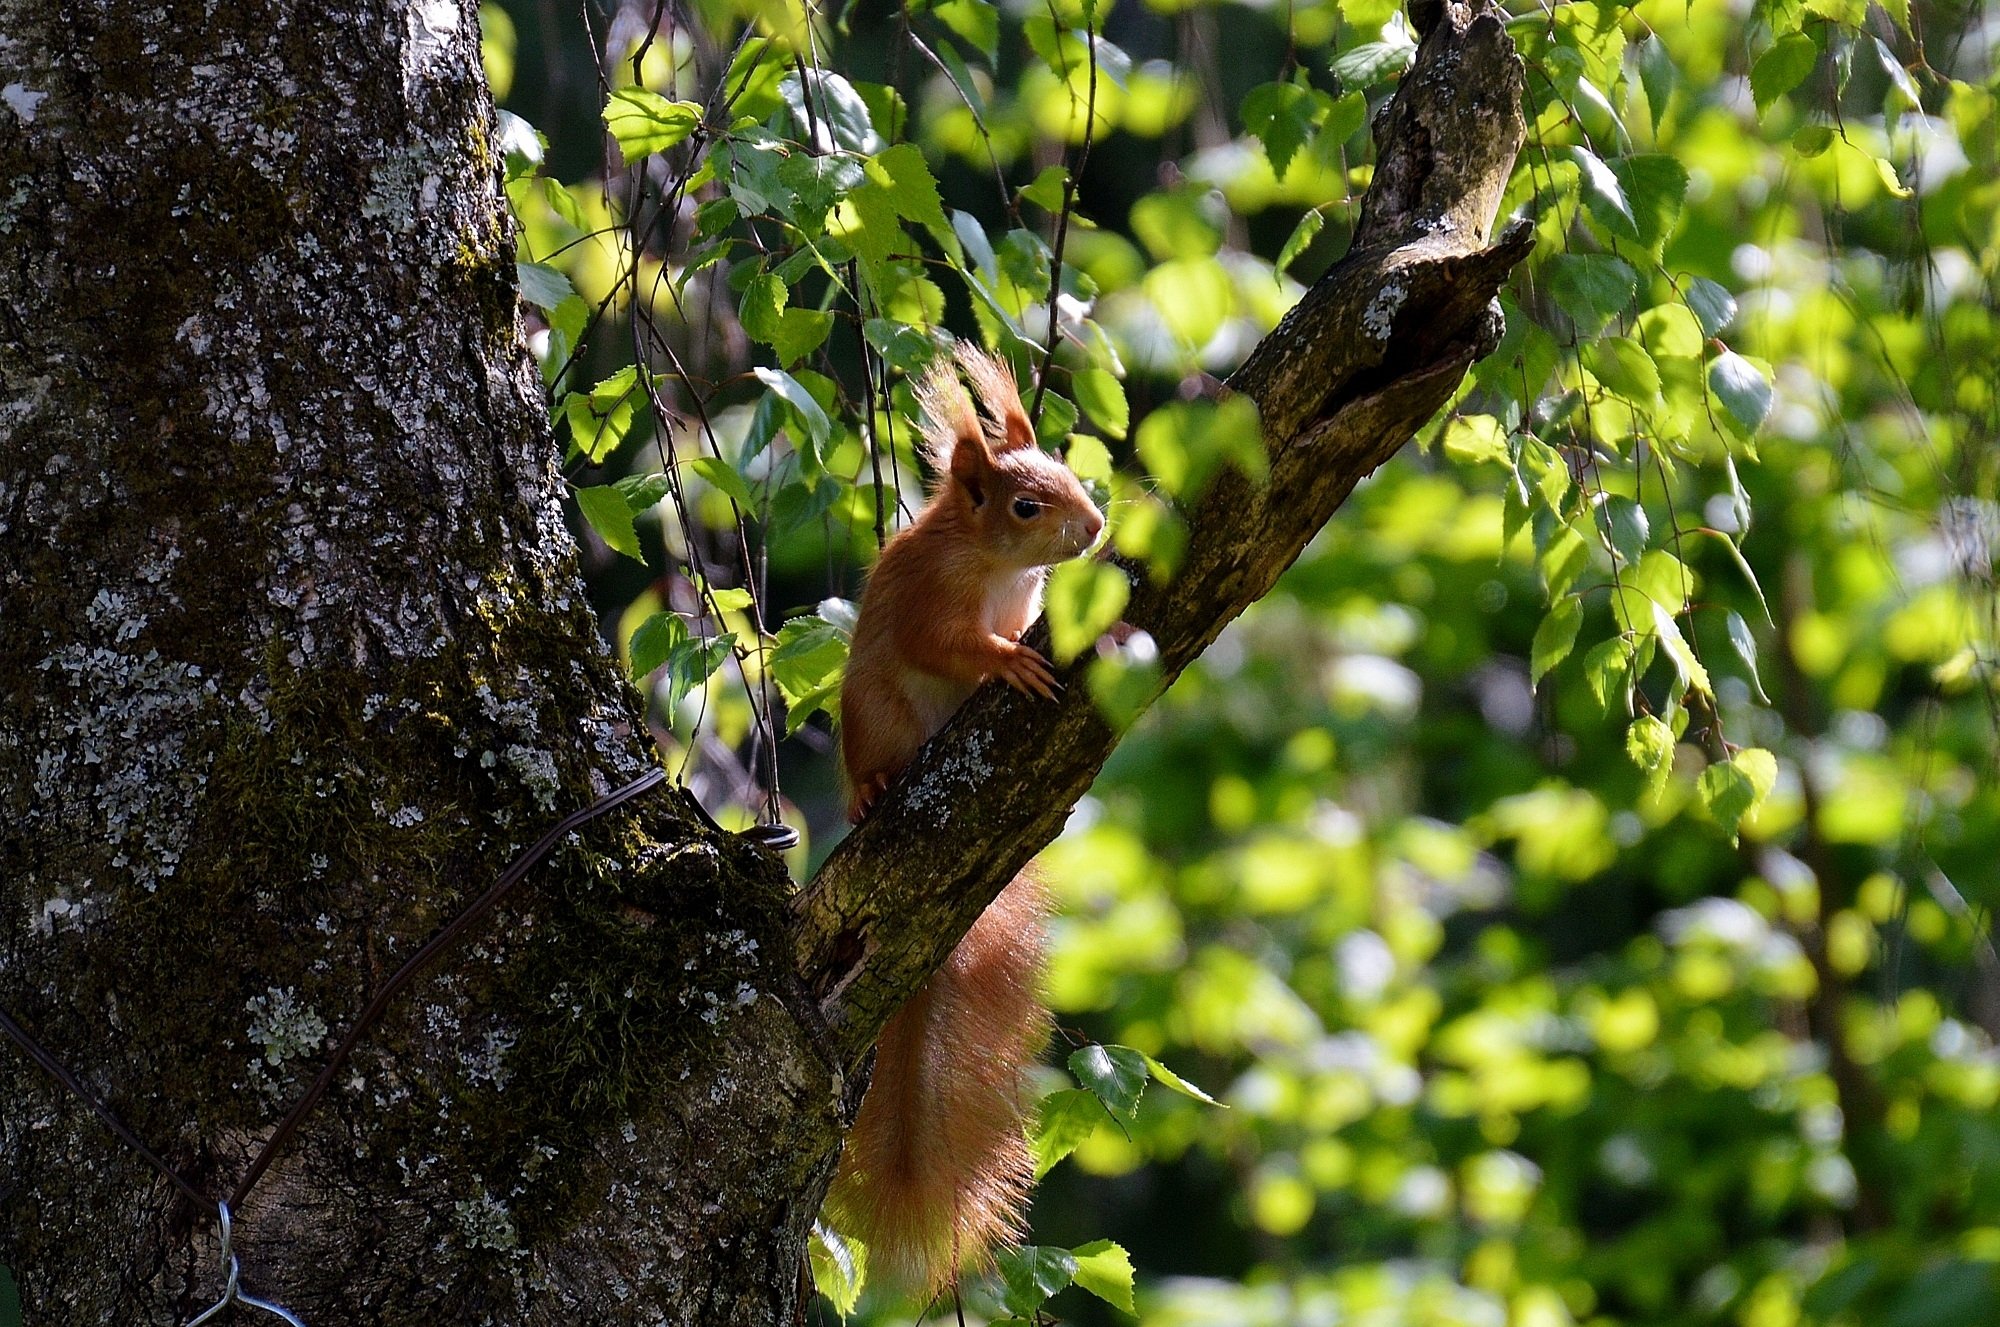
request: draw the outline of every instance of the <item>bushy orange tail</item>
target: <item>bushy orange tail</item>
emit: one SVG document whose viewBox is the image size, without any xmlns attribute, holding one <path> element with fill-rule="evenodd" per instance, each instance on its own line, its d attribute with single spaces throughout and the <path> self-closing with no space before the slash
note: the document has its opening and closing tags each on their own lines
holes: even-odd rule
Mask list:
<svg viewBox="0 0 2000 1327">
<path fill-rule="evenodd" d="M 1041 883 L 1025 872 L 1007 886 L 976 922 L 941 969 L 888 1023 L 877 1045 L 874 1075 L 848 1139 L 828 1202 L 835 1224 L 867 1245 L 869 1274 L 936 1293 L 964 1266 L 985 1259 L 995 1245 L 1021 1237 L 1034 1168 L 1024 1132 L 1024 1075 L 1046 1039 L 1048 1015 L 1039 995 L 1044 899 Z"/>
</svg>

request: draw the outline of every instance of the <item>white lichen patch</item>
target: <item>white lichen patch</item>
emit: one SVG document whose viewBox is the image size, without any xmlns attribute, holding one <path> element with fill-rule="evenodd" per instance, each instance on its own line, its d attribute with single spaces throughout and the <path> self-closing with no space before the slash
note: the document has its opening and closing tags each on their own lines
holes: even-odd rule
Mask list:
<svg viewBox="0 0 2000 1327">
<path fill-rule="evenodd" d="M 561 786 L 554 756 L 547 750 L 515 744 L 507 747 L 501 753 L 501 759 L 520 779 L 543 810 L 554 810 L 556 805 L 556 794 Z"/>
<path fill-rule="evenodd" d="M 188 755 L 188 734 L 199 729 L 198 714 L 217 697 L 216 685 L 198 667 L 162 658 L 156 649 L 137 656 L 103 645 L 66 644 L 39 662 L 51 692 L 67 691 L 67 702 L 43 707 L 51 731 L 41 743 L 29 816 L 31 830 L 86 833 L 113 846 L 110 862 L 150 892 L 174 874 L 186 848 L 193 823 L 189 812 L 204 786 L 210 757 Z M 124 596 L 101 589 L 85 614 L 96 634 L 123 645 L 143 631 L 146 618 L 132 615 Z"/>
<path fill-rule="evenodd" d="M 0 100 L 25 123 L 34 123 L 39 105 L 50 95 L 45 91 L 32 90 L 18 82 L 11 82 L 0 88 Z"/>
<path fill-rule="evenodd" d="M 515 1045 L 516 1037 L 512 1032 L 503 1030 L 489 1030 L 478 1048 L 465 1051 L 461 1057 L 462 1066 L 468 1078 L 477 1083 L 487 1083 L 498 1089 L 504 1089 L 511 1075 L 505 1061 L 506 1055 Z"/>
<path fill-rule="evenodd" d="M 929 817 L 933 824 L 943 825 L 962 798 L 964 789 L 984 787 L 991 782 L 993 771 L 990 756 L 990 735 L 974 731 L 952 752 L 933 775 L 909 789 L 908 800 L 912 809 Z"/>
<path fill-rule="evenodd" d="M 290 1059 L 315 1052 L 329 1034 L 327 1024 L 316 1012 L 300 1003 L 294 989 L 272 987 L 263 995 L 250 997 L 245 1008 L 253 1016 L 246 1035 L 252 1043 L 262 1048 L 263 1065 L 280 1066 Z"/>
<path fill-rule="evenodd" d="M 457 1201 L 454 1205 L 454 1223 L 461 1238 L 470 1247 L 510 1252 L 518 1247 L 519 1239 L 509 1207 L 482 1187 L 477 1197 Z"/>
<path fill-rule="evenodd" d="M 1373 339 L 1379 342 L 1386 342 L 1391 334 L 1396 316 L 1407 299 L 1408 291 L 1401 281 L 1392 279 L 1384 284 L 1373 297 L 1361 317 L 1362 329 Z"/>
</svg>

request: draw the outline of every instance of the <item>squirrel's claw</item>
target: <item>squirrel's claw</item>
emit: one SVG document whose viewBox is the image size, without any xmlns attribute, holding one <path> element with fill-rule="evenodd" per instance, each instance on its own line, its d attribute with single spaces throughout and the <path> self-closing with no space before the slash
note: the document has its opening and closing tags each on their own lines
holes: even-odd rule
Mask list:
<svg viewBox="0 0 2000 1327">
<path fill-rule="evenodd" d="M 1026 694 L 1033 694 L 1052 701 L 1056 699 L 1061 688 L 1047 659 L 1031 647 L 1016 644 L 1011 656 L 998 672 L 998 676 L 1010 686 Z"/>
<path fill-rule="evenodd" d="M 849 806 L 848 816 L 850 823 L 858 823 L 866 816 L 880 796 L 885 792 L 890 780 L 888 773 L 879 771 L 856 779 Z"/>
</svg>

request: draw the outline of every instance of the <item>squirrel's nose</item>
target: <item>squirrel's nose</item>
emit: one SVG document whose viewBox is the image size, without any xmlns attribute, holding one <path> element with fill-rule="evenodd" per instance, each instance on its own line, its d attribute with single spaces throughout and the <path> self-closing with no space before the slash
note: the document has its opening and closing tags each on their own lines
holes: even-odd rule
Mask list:
<svg viewBox="0 0 2000 1327">
<path fill-rule="evenodd" d="M 1093 508 L 1086 511 L 1084 533 L 1081 545 L 1086 548 L 1094 544 L 1104 527 L 1105 521 L 1102 515 Z"/>
</svg>

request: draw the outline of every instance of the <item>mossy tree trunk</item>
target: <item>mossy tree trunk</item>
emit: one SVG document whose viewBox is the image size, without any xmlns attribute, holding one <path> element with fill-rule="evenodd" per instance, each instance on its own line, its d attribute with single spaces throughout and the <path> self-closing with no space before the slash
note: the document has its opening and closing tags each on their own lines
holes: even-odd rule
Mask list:
<svg viewBox="0 0 2000 1327">
<path fill-rule="evenodd" d="M 0 999 L 201 1190 L 224 1195 L 350 1020 L 394 967 L 556 819 L 649 767 L 651 739 L 584 601 L 535 372 L 525 353 L 473 4 L 338 0 L 215 7 L 5 0 L 0 41 L 0 434 Z M 786 1012 L 781 865 L 704 829 L 677 792 L 659 791 L 583 830 L 395 1008 L 237 1217 L 246 1284 L 314 1323 L 785 1321 L 797 1301 L 798 1256 L 838 1134 L 835 1080 Z M 215 1227 L 10 1047 L 0 1043 L 0 1263 L 14 1268 L 34 1324 L 174 1323 L 216 1298 Z"/>
<path fill-rule="evenodd" d="M 583 601 L 536 376 L 522 349 L 509 236 L 470 0 L 279 0 L 251 7 L 0 0 L 0 914 L 0 999 L 202 1193 L 226 1195 L 354 1015 L 396 967 L 558 818 L 649 767 L 642 718 Z M 498 913 L 396 1004 L 237 1215 L 245 1285 L 313 1323 L 793 1323 L 801 1311 L 803 1249 L 874 1033 L 1019 861 L 1050 836 L 1113 740 L 1075 689 L 1053 719 L 983 696 L 939 746 L 978 754 L 984 793 L 937 823 L 899 789 L 809 894 L 794 896 L 776 859 L 710 830 L 678 791 L 659 790 L 570 836 Z M 1351 487 L 1438 405 L 1492 333 L 1486 302 L 1522 246 L 1483 247 L 1491 211 L 1519 141 L 1517 68 L 1494 19 L 1432 3 L 1416 16 L 1429 39 L 1386 134 L 1370 247 L 1328 278 L 1236 384 L 1264 405 L 1283 501 L 1219 493 L 1193 517 L 1190 566 L 1207 578 L 1141 592 L 1132 617 L 1161 640 L 1170 677 L 1263 588 Z M 181 1322 L 219 1292 L 216 1225 L 12 1048 L 0 1044 L 0 1260 L 17 1274 L 32 1325 Z M 935 755 L 915 777 L 963 777 Z"/>
</svg>

